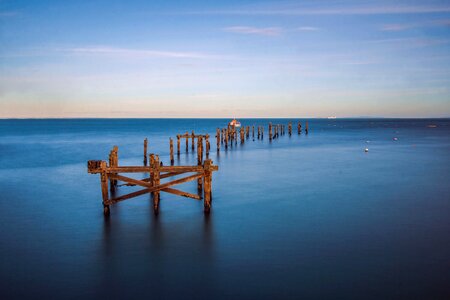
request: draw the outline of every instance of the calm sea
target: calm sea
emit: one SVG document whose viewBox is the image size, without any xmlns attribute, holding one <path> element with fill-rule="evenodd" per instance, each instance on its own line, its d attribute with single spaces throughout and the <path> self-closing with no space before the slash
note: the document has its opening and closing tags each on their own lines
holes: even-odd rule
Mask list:
<svg viewBox="0 0 450 300">
<path fill-rule="evenodd" d="M 243 125 L 265 125 L 264 140 L 255 139 L 216 154 L 215 141 L 211 139 L 211 158 L 220 168 L 213 176 L 213 206 L 210 216 L 204 216 L 202 202 L 162 193 L 160 215 L 154 217 L 150 197 L 146 195 L 112 206 L 110 219 L 103 218 L 99 175 L 87 175 L 86 162 L 91 159 L 106 159 L 113 145 L 119 146 L 120 164 L 142 165 L 143 138 L 149 138 L 149 152 L 158 153 L 166 166 L 169 162 L 169 138 L 189 130 L 214 136 L 216 127 L 225 127 L 227 119 L 46 119 L 40 120 L 0 120 L 0 298 L 79 299 L 95 298 L 124 299 L 138 298 L 165 299 L 399 299 L 450 299 L 450 119 L 309 119 L 310 133 L 299 135 L 283 136 L 269 144 L 267 125 L 269 120 L 245 119 Z M 182 142 L 182 152 L 176 164 L 196 164 L 196 155 L 190 152 L 186 154 Z M 195 182 L 179 187 L 190 192 L 196 192 Z M 120 187 L 119 193 L 131 191 L 133 187 Z M 287 124 L 287 119 L 269 121 Z"/>
</svg>

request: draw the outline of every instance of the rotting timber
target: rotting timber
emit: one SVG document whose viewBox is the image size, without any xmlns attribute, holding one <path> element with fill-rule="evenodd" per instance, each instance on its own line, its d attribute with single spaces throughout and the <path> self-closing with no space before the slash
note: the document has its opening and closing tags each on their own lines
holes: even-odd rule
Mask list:
<svg viewBox="0 0 450 300">
<path fill-rule="evenodd" d="M 176 135 L 177 141 L 177 158 L 181 153 L 181 139 L 185 139 L 185 152 L 189 153 L 189 140 L 192 140 L 191 147 L 193 153 L 197 149 L 197 165 L 191 166 L 174 166 L 174 140 L 170 137 L 169 142 L 170 166 L 164 166 L 160 163 L 158 155 L 147 154 L 148 146 L 148 139 L 144 138 L 144 155 L 143 166 L 119 166 L 118 159 L 118 147 L 114 146 L 109 155 L 109 162 L 98 160 L 88 160 L 88 174 L 100 174 L 104 212 L 105 216 L 110 214 L 110 205 L 145 194 L 151 194 L 155 214 L 159 213 L 160 192 L 165 192 L 197 200 L 204 200 L 204 210 L 206 214 L 211 210 L 212 192 L 212 171 L 218 171 L 218 166 L 215 166 L 209 158 L 210 149 L 209 134 L 196 134 L 192 131 Z M 239 132 L 235 126 L 228 124 L 227 128 L 217 128 L 215 137 L 218 155 L 223 144 L 225 150 L 233 148 L 233 144 L 237 146 L 239 136 L 242 146 L 250 136 L 250 127 L 253 142 L 255 139 L 255 125 L 249 126 L 241 126 Z M 268 137 L 270 143 L 281 136 L 285 135 L 286 126 L 282 124 L 273 124 L 269 122 L 268 127 Z M 144 188 L 124 195 L 116 196 L 116 190 L 119 180 L 127 186 L 139 186 Z M 197 195 L 176 189 L 171 187 L 184 183 L 197 180 Z M 143 173 L 151 176 L 141 179 L 137 179 L 120 175 L 124 173 Z M 264 126 L 257 125 L 257 140 L 264 140 Z M 294 129 L 291 120 L 287 127 L 290 138 Z M 302 125 L 299 120 L 297 124 L 297 132 L 299 136 L 302 132 Z M 309 133 L 309 123 L 305 120 L 305 134 Z M 171 178 L 172 180 L 161 184 L 161 179 Z M 203 150 L 207 159 L 203 160 Z M 198 147 L 195 146 L 196 139 Z"/>
<path fill-rule="evenodd" d="M 212 172 L 217 171 L 219 167 L 214 165 L 210 159 L 200 160 L 198 165 L 190 166 L 161 166 L 158 155 L 150 154 L 150 166 L 119 166 L 118 161 L 118 149 L 116 145 L 110 154 L 109 165 L 106 161 L 96 160 L 89 160 L 87 165 L 89 174 L 100 174 L 104 213 L 107 217 L 110 213 L 110 206 L 122 201 L 146 194 L 151 193 L 153 200 L 153 206 L 155 214 L 159 213 L 160 191 L 198 200 L 203 200 L 205 213 L 209 212 L 211 208 L 212 193 L 211 189 L 212 181 Z M 194 194 L 173 188 L 173 186 L 188 182 L 194 180 L 198 180 L 198 194 Z M 115 196 L 115 190 L 118 186 L 118 181 L 124 182 L 127 186 L 138 186 L 144 188 L 121 196 Z M 127 173 L 143 173 L 150 174 L 150 177 L 137 179 L 122 175 Z M 183 176 L 180 178 L 174 179 L 164 183 L 161 180 L 175 176 Z M 111 193 L 108 192 L 108 184 L 111 191 Z"/>
</svg>

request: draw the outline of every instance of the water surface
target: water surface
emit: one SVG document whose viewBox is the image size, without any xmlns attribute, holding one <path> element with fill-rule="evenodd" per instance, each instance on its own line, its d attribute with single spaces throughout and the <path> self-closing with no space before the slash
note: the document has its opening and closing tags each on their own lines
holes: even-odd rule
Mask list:
<svg viewBox="0 0 450 300">
<path fill-rule="evenodd" d="M 216 154 L 215 141 L 211 139 L 211 158 L 220 168 L 213 176 L 213 207 L 210 216 L 203 215 L 203 203 L 194 200 L 163 193 L 159 215 L 154 217 L 150 197 L 146 195 L 112 206 L 110 219 L 103 218 L 99 175 L 87 175 L 86 160 L 106 158 L 113 145 L 118 145 L 120 164 L 142 165 L 143 138 L 149 138 L 149 152 L 159 153 L 165 165 L 169 162 L 169 137 L 188 131 L 214 135 L 216 127 L 224 127 L 228 120 L 214 119 L 69 119 L 65 120 L 0 120 L 0 298 L 129 298 L 146 297 L 173 299 L 293 298 L 392 299 L 398 298 L 447 299 L 450 294 L 449 254 L 450 250 L 450 119 L 365 119 L 309 120 L 310 135 L 287 134 L 269 143 L 267 122 L 287 124 L 288 120 L 241 120 L 243 124 L 265 125 L 264 140 L 255 139 Z M 184 152 L 184 140 L 181 155 L 175 164 L 196 164 L 196 154 Z M 195 183 L 188 183 L 179 188 L 195 193 Z M 120 187 L 119 194 L 131 191 L 132 187 Z"/>
</svg>

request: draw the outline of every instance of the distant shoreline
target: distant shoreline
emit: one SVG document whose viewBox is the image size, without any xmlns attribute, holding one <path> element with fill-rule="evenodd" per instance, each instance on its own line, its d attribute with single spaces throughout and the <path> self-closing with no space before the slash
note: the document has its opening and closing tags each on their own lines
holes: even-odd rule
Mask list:
<svg viewBox="0 0 450 300">
<path fill-rule="evenodd" d="M 175 119 L 196 120 L 194 119 L 215 120 L 224 120 L 233 119 L 233 117 L 220 117 L 216 118 L 200 117 L 195 118 L 193 117 L 41 117 L 31 118 L 33 117 L 25 118 L 12 117 L 10 118 L 0 118 L 0 120 L 87 120 L 108 119 L 112 120 L 116 119 L 119 120 L 121 119 L 126 120 L 128 119 L 133 120 L 143 120 L 150 119 L 156 120 Z M 366 117 L 338 117 L 331 119 L 327 117 L 246 117 L 238 118 L 236 119 L 245 120 L 260 119 L 264 120 L 277 119 L 306 119 L 311 120 L 315 119 L 320 120 L 328 120 L 332 121 L 337 120 L 360 119 L 373 119 L 396 120 L 400 119 L 409 120 L 429 120 L 433 119 L 438 120 L 443 120 L 450 119 L 450 116 L 446 117 Z"/>
</svg>

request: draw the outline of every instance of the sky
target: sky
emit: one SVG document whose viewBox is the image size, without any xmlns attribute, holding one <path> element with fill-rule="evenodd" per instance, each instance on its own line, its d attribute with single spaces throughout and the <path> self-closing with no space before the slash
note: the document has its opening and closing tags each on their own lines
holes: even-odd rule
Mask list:
<svg viewBox="0 0 450 300">
<path fill-rule="evenodd" d="M 450 1 L 351 1 L 272 1 L 229 0 L 225 1 L 174 1 L 164 0 L 142 1 L 45 1 L 0 0 L 0 118 L 129 117 L 184 117 L 188 118 L 243 117 L 450 117 Z"/>
</svg>

